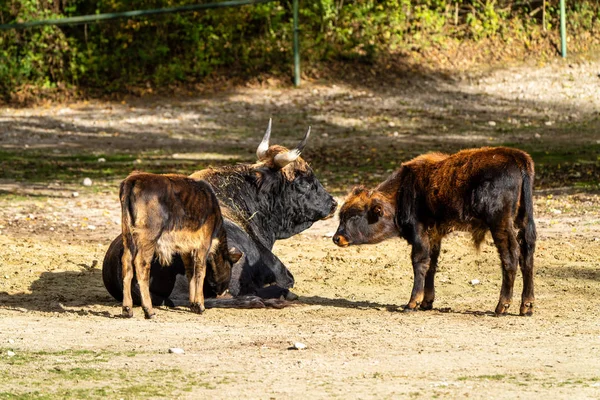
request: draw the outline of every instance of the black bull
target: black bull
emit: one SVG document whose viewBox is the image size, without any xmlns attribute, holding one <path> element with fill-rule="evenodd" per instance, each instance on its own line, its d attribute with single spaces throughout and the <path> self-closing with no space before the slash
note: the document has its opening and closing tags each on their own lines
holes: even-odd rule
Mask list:
<svg viewBox="0 0 600 400">
<path fill-rule="evenodd" d="M 242 164 L 230 167 L 203 170 L 192 174 L 197 178 L 205 179 L 213 188 L 222 207 L 229 245 L 241 250 L 244 255 L 233 267 L 228 291 L 234 296 L 252 295 L 267 299 L 289 296 L 289 290 L 294 284 L 294 277 L 281 261 L 271 251 L 276 240 L 288 238 L 310 227 L 314 222 L 332 215 L 337 205 L 334 199 L 323 187 L 308 164 L 299 156 L 307 141 L 310 129 L 298 147 L 290 151 L 280 145 L 269 146 L 270 124 L 257 152 L 258 160 L 257 164 Z M 151 267 L 150 291 L 153 305 L 178 305 L 187 303 L 188 287 L 182 259 L 177 255 L 169 267 L 162 267 L 155 258 Z M 115 299 L 121 301 L 123 296 L 122 267 L 123 242 L 120 234 L 111 244 L 105 256 L 103 267 L 103 280 L 106 288 Z M 205 298 L 215 297 L 216 293 L 211 286 L 212 277 L 207 273 L 204 288 Z M 134 278 L 132 289 L 134 304 L 140 304 L 138 283 Z M 213 301 L 207 300 L 206 307 L 227 306 L 228 299 Z M 254 306 L 235 302 L 231 306 Z"/>
</svg>

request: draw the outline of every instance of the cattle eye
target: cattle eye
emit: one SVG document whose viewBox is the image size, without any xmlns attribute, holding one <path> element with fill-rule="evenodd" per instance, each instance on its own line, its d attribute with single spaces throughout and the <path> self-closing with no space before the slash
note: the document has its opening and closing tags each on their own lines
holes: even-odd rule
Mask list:
<svg viewBox="0 0 600 400">
<path fill-rule="evenodd" d="M 311 186 L 309 181 L 307 179 L 301 178 L 302 179 L 298 179 L 298 186 L 303 190 L 308 190 L 310 187 Z"/>
</svg>

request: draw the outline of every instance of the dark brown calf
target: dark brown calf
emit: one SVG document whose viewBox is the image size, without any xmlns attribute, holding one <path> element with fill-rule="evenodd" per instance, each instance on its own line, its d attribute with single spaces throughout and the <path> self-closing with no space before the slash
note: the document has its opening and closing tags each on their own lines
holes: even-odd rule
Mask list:
<svg viewBox="0 0 600 400">
<path fill-rule="evenodd" d="M 201 314 L 205 309 L 204 304 L 203 287 L 206 270 L 207 259 L 211 258 L 212 274 L 221 294 L 227 288 L 231 274 L 231 265 L 239 260 L 242 254 L 234 248 L 228 250 L 226 232 L 223 226 L 223 219 L 217 199 L 211 187 L 205 181 L 192 179 L 182 175 L 160 175 L 144 173 L 133 173 L 122 182 L 120 189 L 120 198 L 122 209 L 122 232 L 124 251 L 122 259 L 123 293 L 123 316 L 133 317 L 131 287 L 134 265 L 140 289 L 143 310 L 146 318 L 154 318 L 149 289 L 150 269 L 152 258 L 156 255 L 161 264 L 165 266 L 171 264 L 173 255 L 178 252 L 182 257 L 189 282 L 189 295 L 191 311 Z"/>
<path fill-rule="evenodd" d="M 340 225 L 333 239 L 334 243 L 342 247 L 354 244 L 376 243 L 400 235 L 412 245 L 412 261 L 414 273 L 414 284 L 407 310 L 414 310 L 418 305 L 423 309 L 431 309 L 435 298 L 434 281 L 442 238 L 453 230 L 470 231 L 478 248 L 487 231 L 491 233 L 501 259 L 503 277 L 499 303 L 495 310 L 496 314 L 505 314 L 511 302 L 517 265 L 520 264 L 524 282 L 520 315 L 532 315 L 534 303 L 533 261 L 536 239 L 536 232 L 533 214 L 532 192 L 534 175 L 534 163 L 528 154 L 520 150 L 498 147 L 465 150 L 452 155 L 434 153 L 423 155 L 405 163 L 386 180 L 373 190 L 357 187 L 349 195 L 340 212 Z"/>
</svg>

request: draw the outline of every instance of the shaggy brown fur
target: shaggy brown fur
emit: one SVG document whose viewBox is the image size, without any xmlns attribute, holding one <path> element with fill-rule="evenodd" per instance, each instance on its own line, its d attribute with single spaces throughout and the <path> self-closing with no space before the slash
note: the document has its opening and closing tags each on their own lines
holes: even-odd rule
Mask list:
<svg viewBox="0 0 600 400">
<path fill-rule="evenodd" d="M 182 257 L 189 282 L 190 304 L 191 310 L 200 314 L 205 310 L 203 289 L 207 260 L 210 256 L 213 278 L 223 292 L 227 287 L 231 274 L 231 265 L 239 260 L 241 253 L 234 249 L 228 250 L 226 233 L 223 227 L 223 219 L 217 199 L 210 186 L 204 181 L 190 179 L 182 175 L 161 175 L 142 173 L 133 173 L 122 182 L 120 190 L 120 197 L 122 209 L 122 234 L 124 250 L 122 259 L 123 279 L 123 315 L 127 317 L 133 316 L 132 306 L 131 285 L 134 263 L 142 300 L 142 305 L 146 318 L 154 317 L 149 289 L 150 267 L 152 259 L 156 255 L 161 264 L 165 266 L 171 264 L 173 255 L 178 252 Z"/>
<path fill-rule="evenodd" d="M 353 244 L 375 243 L 398 235 L 406 239 L 412 246 L 412 260 L 415 280 L 410 300 L 406 308 L 413 311 L 417 306 L 431 310 L 434 299 L 434 280 L 442 238 L 454 230 L 470 231 L 477 246 L 483 241 L 486 232 L 490 230 L 501 259 L 503 276 L 500 300 L 495 310 L 496 314 L 505 314 L 511 302 L 517 263 L 521 266 L 524 284 L 520 311 L 521 315 L 531 315 L 533 311 L 534 295 L 533 284 L 533 254 L 535 249 L 536 233 L 533 217 L 532 193 L 534 174 L 534 165 L 530 156 L 521 150 L 498 147 L 465 150 L 452 155 L 437 153 L 425 154 L 405 163 L 385 181 L 371 191 L 361 187 L 355 188 L 348 197 L 340 212 L 340 224 L 333 241 L 343 247 Z"/>
</svg>

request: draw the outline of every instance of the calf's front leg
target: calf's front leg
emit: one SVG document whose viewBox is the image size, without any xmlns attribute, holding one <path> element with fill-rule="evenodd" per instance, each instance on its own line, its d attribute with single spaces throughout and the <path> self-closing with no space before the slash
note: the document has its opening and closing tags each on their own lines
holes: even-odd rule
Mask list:
<svg viewBox="0 0 600 400">
<path fill-rule="evenodd" d="M 405 311 L 413 311 L 422 304 L 425 296 L 425 278 L 429 268 L 431 259 L 429 239 L 426 235 L 421 236 L 416 236 L 412 244 L 412 249 L 411 256 L 413 267 L 414 277 L 413 288 L 409 302 L 405 307 Z"/>
<path fill-rule="evenodd" d="M 203 290 L 203 286 L 206 273 L 206 257 L 200 256 L 196 256 L 194 259 L 194 277 L 190 283 L 190 287 L 195 286 L 193 293 L 194 293 L 194 297 L 190 296 L 190 307 L 193 312 L 200 314 L 205 311 L 204 299 Z M 192 293 L 192 290 L 189 291 Z"/>
<path fill-rule="evenodd" d="M 425 279 L 424 296 L 422 303 L 420 304 L 420 308 L 424 310 L 431 310 L 433 307 L 433 303 L 435 299 L 435 275 L 437 270 L 438 260 L 441 248 L 441 239 L 432 239 L 431 241 L 430 258 L 429 267 L 426 273 Z"/>
</svg>

